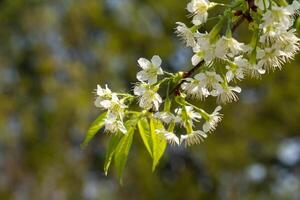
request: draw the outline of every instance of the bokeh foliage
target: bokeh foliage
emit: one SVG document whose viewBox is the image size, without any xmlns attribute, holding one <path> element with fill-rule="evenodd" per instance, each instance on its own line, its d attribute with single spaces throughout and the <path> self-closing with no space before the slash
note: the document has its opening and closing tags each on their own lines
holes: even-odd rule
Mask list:
<svg viewBox="0 0 300 200">
<path fill-rule="evenodd" d="M 175 21 L 187 22 L 185 6 L 188 1 L 160 0 L 67 0 L 63 1 L 53 0 L 1 0 L 0 5 L 0 140 L 0 199 L 222 199 L 226 200 L 245 199 L 300 199 L 300 112 L 299 73 L 300 55 L 282 70 L 268 75 L 261 80 L 245 80 L 242 85 L 243 91 L 238 102 L 224 107 L 224 120 L 215 132 L 203 144 L 190 148 L 169 148 L 155 173 L 151 172 L 152 164 L 138 134 L 134 134 L 134 141 L 125 173 L 124 185 L 120 186 L 113 171 L 106 177 L 102 168 L 109 136 L 100 132 L 84 151 L 79 148 L 89 125 L 100 113 L 93 105 L 94 96 L 93 91 L 97 84 L 108 83 L 114 91 L 126 91 L 132 88 L 132 83 L 136 81 L 135 75 L 138 70 L 136 60 L 140 57 L 150 57 L 156 53 L 163 58 L 163 67 L 170 71 L 185 70 L 189 69 L 191 52 L 183 46 L 174 33 Z M 243 41 L 249 38 L 245 23 L 235 35 Z M 211 13 L 218 14 L 219 10 L 215 9 Z"/>
</svg>

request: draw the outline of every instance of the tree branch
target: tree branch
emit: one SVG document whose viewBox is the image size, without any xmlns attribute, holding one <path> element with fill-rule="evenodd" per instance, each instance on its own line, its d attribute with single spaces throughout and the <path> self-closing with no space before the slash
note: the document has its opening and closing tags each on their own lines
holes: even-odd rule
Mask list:
<svg viewBox="0 0 300 200">
<path fill-rule="evenodd" d="M 243 11 L 238 11 L 234 14 L 237 16 L 241 16 L 232 27 L 230 31 L 235 32 L 238 27 L 242 24 L 244 20 L 248 20 L 246 21 L 250 22 L 253 20 L 250 14 L 250 12 L 251 10 L 255 12 L 257 11 L 257 8 L 254 3 L 254 0 L 244 0 L 248 2 L 249 8 L 247 12 L 245 13 L 241 12 Z M 180 90 L 181 86 L 185 81 L 186 83 L 185 78 L 191 77 L 205 62 L 203 59 L 201 62 L 188 71 L 184 73 L 181 81 L 171 90 L 170 89 L 169 95 L 175 94 L 173 95 L 177 96 L 180 95 Z"/>
</svg>

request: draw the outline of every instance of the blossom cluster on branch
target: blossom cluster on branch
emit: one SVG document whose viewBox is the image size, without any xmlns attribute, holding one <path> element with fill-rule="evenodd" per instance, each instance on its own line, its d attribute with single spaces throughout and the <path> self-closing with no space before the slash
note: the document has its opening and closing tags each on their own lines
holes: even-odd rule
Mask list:
<svg viewBox="0 0 300 200">
<path fill-rule="evenodd" d="M 115 156 L 115 163 L 124 162 L 120 159 L 116 158 L 118 151 L 129 151 L 126 145 L 131 145 L 132 135 L 137 126 L 145 145 L 153 160 L 154 169 L 164 151 L 166 144 L 191 146 L 204 140 L 210 132 L 215 130 L 222 117 L 221 106 L 238 100 L 238 94 L 241 90 L 237 83 L 246 77 L 258 78 L 266 73 L 279 69 L 287 62 L 294 58 L 300 47 L 300 41 L 293 26 L 296 17 L 300 11 L 300 3 L 296 0 L 289 4 L 284 0 L 236 0 L 229 4 L 214 3 L 207 0 L 193 0 L 186 5 L 191 21 L 191 27 L 181 22 L 177 22 L 176 33 L 186 45 L 194 51 L 191 59 L 192 69 L 187 72 L 170 73 L 163 70 L 161 57 L 155 55 L 149 60 L 145 58 L 139 58 L 138 63 L 140 70 L 136 75 L 138 82 L 134 85 L 133 94 L 112 92 L 107 85 L 103 88 L 98 85 L 95 105 L 105 112 L 93 123 L 85 142 L 86 144 L 101 127 L 105 125 L 105 131 L 113 134 L 114 143 L 110 145 L 105 168 L 108 169 L 111 159 Z M 243 20 L 247 20 L 249 32 L 251 36 L 248 42 L 244 43 L 235 38 L 233 33 Z M 215 97 L 217 105 L 214 111 L 208 112 L 201 108 L 192 104 L 190 100 L 203 101 L 210 96 Z M 209 11 L 216 6 L 224 8 L 224 15 L 210 17 Z M 215 26 L 208 32 L 201 31 L 206 21 L 216 21 Z"/>
</svg>

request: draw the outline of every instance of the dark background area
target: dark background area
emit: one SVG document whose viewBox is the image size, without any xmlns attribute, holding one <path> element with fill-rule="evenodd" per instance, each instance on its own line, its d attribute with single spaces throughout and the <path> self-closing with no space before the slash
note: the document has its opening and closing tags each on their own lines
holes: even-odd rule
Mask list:
<svg viewBox="0 0 300 200">
<path fill-rule="evenodd" d="M 239 102 L 227 105 L 223 109 L 224 119 L 218 128 L 204 143 L 190 148 L 176 147 L 168 148 L 156 172 L 151 173 L 151 161 L 139 137 L 135 136 L 124 178 L 124 185 L 120 186 L 113 170 L 107 178 L 102 171 L 108 136 L 101 131 L 84 151 L 80 149 L 80 145 L 90 124 L 101 112 L 93 106 L 95 85 L 108 83 L 114 91 L 129 91 L 136 80 L 135 76 L 138 69 L 136 61 L 139 57 L 149 58 L 156 54 L 162 56 L 164 69 L 169 71 L 188 70 L 190 65 L 191 50 L 186 48 L 174 34 L 175 21 L 188 22 L 186 7 L 187 1 L 161 0 L 47 0 L 1 0 L 0 5 L 0 189 L 0 199 L 35 200 L 85 199 L 89 200 L 104 199 L 151 199 L 262 200 L 268 199 L 279 200 L 300 200 L 300 94 L 299 90 L 300 78 L 299 74 L 300 55 L 294 61 L 284 66 L 283 70 L 266 75 L 260 80 L 245 79 L 241 84 L 243 90 Z M 235 36 L 241 41 L 247 41 L 249 37 L 246 22 L 238 30 Z M 215 8 L 211 15 L 221 12 Z"/>
</svg>

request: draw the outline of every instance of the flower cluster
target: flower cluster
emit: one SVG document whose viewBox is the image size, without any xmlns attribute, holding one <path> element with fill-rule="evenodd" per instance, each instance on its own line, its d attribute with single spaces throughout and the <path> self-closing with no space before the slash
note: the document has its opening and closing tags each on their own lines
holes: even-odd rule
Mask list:
<svg viewBox="0 0 300 200">
<path fill-rule="evenodd" d="M 236 84 L 246 77 L 258 78 L 267 72 L 282 68 L 283 64 L 294 58 L 300 47 L 300 39 L 296 36 L 296 31 L 293 27 L 295 18 L 300 13 L 300 3 L 296 0 L 290 5 L 284 1 L 262 0 L 238 0 L 229 5 L 211 2 L 207 0 L 191 0 L 186 7 L 191 19 L 191 27 L 181 22 L 177 22 L 176 33 L 184 42 L 186 46 L 193 50 L 193 55 L 191 59 L 192 70 L 186 73 L 181 72 L 171 73 L 163 71 L 161 67 L 162 61 L 160 57 L 156 55 L 150 60 L 143 58 L 138 59 L 138 65 L 141 69 L 136 76 L 138 80 L 133 89 L 134 96 L 129 94 L 114 93 L 106 86 L 105 88 L 97 87 L 97 98 L 94 104 L 99 108 L 108 110 L 104 122 L 107 132 L 116 133 L 120 132 L 127 135 L 127 128 L 123 122 L 132 118 L 148 123 L 148 120 L 155 120 L 159 122 L 141 125 L 139 127 L 143 133 L 147 129 L 154 129 L 155 134 L 162 136 L 170 145 L 178 145 L 183 144 L 187 146 L 197 144 L 204 140 L 208 134 L 215 130 L 222 117 L 220 105 L 237 101 L 241 88 Z M 241 19 L 248 20 L 249 28 L 252 38 L 248 43 L 243 43 L 233 36 L 233 32 Z M 192 104 L 189 100 L 203 101 L 208 97 L 216 98 L 217 106 L 211 114 L 203 109 Z M 221 6 L 226 8 L 223 15 L 209 17 L 209 10 L 216 6 Z M 200 32 L 202 26 L 209 20 L 218 20 L 215 26 L 208 32 Z M 133 105 L 134 101 L 139 105 L 138 109 Z M 160 94 L 165 91 L 165 95 Z"/>
<path fill-rule="evenodd" d="M 95 106 L 105 110 L 107 110 L 107 112 L 105 120 L 105 127 L 106 131 L 113 133 L 120 131 L 121 132 L 125 134 L 126 134 L 127 131 L 124 125 L 123 120 L 125 114 L 124 110 L 128 107 L 123 103 L 125 99 L 119 100 L 118 95 L 117 93 L 112 93 L 106 84 L 106 88 L 101 88 L 101 86 L 97 85 L 97 89 L 96 91 L 97 97 L 95 101 Z"/>
</svg>

